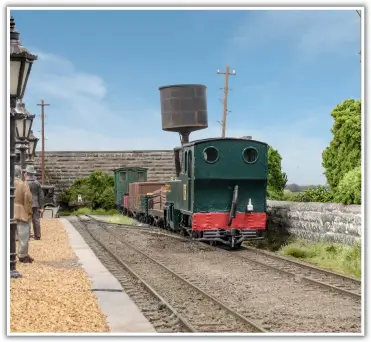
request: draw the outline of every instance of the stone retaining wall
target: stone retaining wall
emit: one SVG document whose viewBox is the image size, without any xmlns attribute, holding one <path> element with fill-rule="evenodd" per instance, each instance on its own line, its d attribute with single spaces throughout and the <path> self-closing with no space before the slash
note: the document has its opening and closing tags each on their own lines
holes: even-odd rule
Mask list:
<svg viewBox="0 0 371 342">
<path fill-rule="evenodd" d="M 360 241 L 362 234 L 362 210 L 360 205 L 346 205 L 331 203 L 305 203 L 278 201 L 268 201 L 267 205 L 269 217 L 269 228 L 274 229 L 283 235 L 292 234 L 305 239 L 317 241 L 325 238 L 331 241 L 352 244 L 357 241 Z"/>
<path fill-rule="evenodd" d="M 174 159 L 172 150 L 148 151 L 88 152 L 45 152 L 45 183 L 56 185 L 56 195 L 72 184 L 75 179 L 88 176 L 93 170 L 99 170 L 113 174 L 114 168 L 135 166 L 148 168 L 148 181 L 165 181 L 175 175 Z M 269 218 L 268 225 L 269 229 L 278 231 L 283 236 L 292 233 L 300 237 L 312 240 L 318 240 L 326 236 L 331 240 L 346 243 L 352 243 L 361 239 L 361 206 L 354 205 L 348 206 L 337 204 L 307 203 L 301 203 L 274 201 L 268 201 L 268 208 Z M 40 177 L 41 161 L 38 153 L 35 162 L 35 166 L 38 171 L 38 177 Z"/>
</svg>

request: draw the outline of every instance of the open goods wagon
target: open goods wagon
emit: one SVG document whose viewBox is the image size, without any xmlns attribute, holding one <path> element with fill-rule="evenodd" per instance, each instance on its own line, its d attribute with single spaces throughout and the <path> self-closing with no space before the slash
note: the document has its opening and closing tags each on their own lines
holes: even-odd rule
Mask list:
<svg viewBox="0 0 371 342">
<path fill-rule="evenodd" d="M 147 198 L 150 198 L 149 194 L 165 185 L 165 183 L 161 182 L 135 182 L 129 184 L 128 207 L 128 215 L 140 219 L 140 216 L 145 215 L 148 209 L 148 202 Z"/>
</svg>

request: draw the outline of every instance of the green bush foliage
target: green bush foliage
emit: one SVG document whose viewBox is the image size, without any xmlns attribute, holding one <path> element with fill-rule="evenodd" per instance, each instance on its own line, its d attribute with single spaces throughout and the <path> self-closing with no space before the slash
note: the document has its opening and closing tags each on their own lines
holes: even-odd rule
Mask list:
<svg viewBox="0 0 371 342">
<path fill-rule="evenodd" d="M 345 175 L 340 182 L 336 190 L 335 200 L 340 203 L 347 204 L 361 204 L 362 186 L 362 182 L 361 165 L 352 170 L 345 174 Z"/>
<path fill-rule="evenodd" d="M 269 146 L 268 153 L 268 175 L 267 194 L 268 198 L 274 200 L 278 200 L 282 199 L 287 181 L 287 176 L 282 170 L 281 164 L 282 158 L 278 151 Z"/>
<path fill-rule="evenodd" d="M 107 210 L 114 208 L 114 180 L 113 176 L 99 171 L 94 171 L 87 177 L 78 179 L 67 189 L 61 194 L 60 198 L 61 204 L 68 206 L 69 202 L 76 202 L 80 193 L 84 201 L 90 201 L 90 208 L 94 210 L 100 208 Z"/>
<path fill-rule="evenodd" d="M 114 187 L 112 186 L 110 186 L 105 189 L 99 198 L 99 200 L 101 204 L 101 208 L 107 210 L 111 209 L 115 207 Z"/>
<path fill-rule="evenodd" d="M 313 187 L 309 188 L 302 192 L 294 195 L 291 199 L 291 201 L 300 202 L 322 202 L 320 203 L 333 202 L 334 200 L 333 193 L 327 188 L 324 186 L 316 186 L 318 187 Z"/>
</svg>

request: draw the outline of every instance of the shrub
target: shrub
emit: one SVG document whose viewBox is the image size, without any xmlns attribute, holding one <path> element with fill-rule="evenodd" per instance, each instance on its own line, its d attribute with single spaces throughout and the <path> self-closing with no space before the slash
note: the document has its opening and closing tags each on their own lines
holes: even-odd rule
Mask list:
<svg viewBox="0 0 371 342">
<path fill-rule="evenodd" d="M 359 166 L 345 174 L 343 178 L 336 189 L 336 193 L 335 198 L 337 202 L 345 204 L 361 204 L 362 190 L 362 181 L 361 166 Z"/>
<path fill-rule="evenodd" d="M 100 171 L 93 171 L 88 177 L 84 178 L 77 179 L 72 185 L 61 194 L 60 199 L 61 204 L 68 206 L 68 203 L 77 201 L 79 193 L 81 195 L 84 201 L 90 201 L 90 209 L 97 209 L 99 208 L 110 209 L 114 208 L 114 180 L 112 175 L 109 175 Z"/>
<path fill-rule="evenodd" d="M 112 186 L 105 189 L 99 198 L 99 202 L 102 208 L 106 210 L 107 210 L 111 209 L 115 207 L 114 187 Z"/>
<path fill-rule="evenodd" d="M 334 200 L 333 193 L 328 189 L 324 186 L 316 186 L 318 187 L 313 187 L 309 188 L 302 192 L 297 194 L 292 197 L 292 201 L 301 202 L 320 202 L 324 203 L 329 202 L 333 202 Z"/>
<path fill-rule="evenodd" d="M 283 191 L 279 189 L 278 190 L 273 188 L 274 187 L 268 186 L 267 189 L 267 196 L 269 200 L 283 200 Z"/>
</svg>

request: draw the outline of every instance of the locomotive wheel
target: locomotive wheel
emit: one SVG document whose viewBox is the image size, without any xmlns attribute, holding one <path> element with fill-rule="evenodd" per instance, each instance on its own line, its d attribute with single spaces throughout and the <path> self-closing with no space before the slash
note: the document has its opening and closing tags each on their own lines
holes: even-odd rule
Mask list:
<svg viewBox="0 0 371 342">
<path fill-rule="evenodd" d="M 241 243 L 235 244 L 233 248 L 231 246 L 231 249 L 236 250 L 241 248 L 242 242 Z"/>
</svg>

